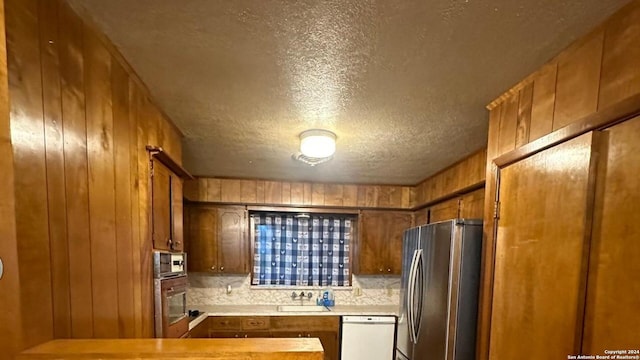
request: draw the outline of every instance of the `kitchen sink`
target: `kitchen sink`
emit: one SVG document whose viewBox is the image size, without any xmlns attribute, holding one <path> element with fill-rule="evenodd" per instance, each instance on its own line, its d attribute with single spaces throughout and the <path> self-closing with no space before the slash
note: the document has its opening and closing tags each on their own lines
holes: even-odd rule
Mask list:
<svg viewBox="0 0 640 360">
<path fill-rule="evenodd" d="M 304 305 L 280 305 L 277 307 L 277 311 L 282 312 L 327 312 L 331 311 L 328 308 L 320 306 Z"/>
</svg>

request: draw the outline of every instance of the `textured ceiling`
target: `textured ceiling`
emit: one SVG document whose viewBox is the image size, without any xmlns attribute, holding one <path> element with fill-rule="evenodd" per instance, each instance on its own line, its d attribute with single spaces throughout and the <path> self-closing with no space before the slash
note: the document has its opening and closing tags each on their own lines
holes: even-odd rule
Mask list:
<svg viewBox="0 0 640 360">
<path fill-rule="evenodd" d="M 93 18 L 123 54 L 150 89 L 153 97 L 184 133 L 184 164 L 194 175 L 358 183 L 413 184 L 486 145 L 488 115 L 484 106 L 627 2 L 623 0 L 484 0 L 361 1 L 211 0 L 69 0 L 78 11 Z M 338 135 L 337 152 L 332 161 L 313 168 L 290 159 L 299 146 L 298 133 L 311 128 L 329 129 Z"/>
</svg>

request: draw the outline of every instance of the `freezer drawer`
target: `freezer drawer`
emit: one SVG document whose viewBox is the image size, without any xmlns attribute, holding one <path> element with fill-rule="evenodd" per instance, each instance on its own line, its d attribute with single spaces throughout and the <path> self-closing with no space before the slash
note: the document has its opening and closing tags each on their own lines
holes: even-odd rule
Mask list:
<svg viewBox="0 0 640 360">
<path fill-rule="evenodd" d="M 394 316 L 343 316 L 342 322 L 341 360 L 394 360 L 394 355 L 395 329 L 396 319 Z"/>
</svg>

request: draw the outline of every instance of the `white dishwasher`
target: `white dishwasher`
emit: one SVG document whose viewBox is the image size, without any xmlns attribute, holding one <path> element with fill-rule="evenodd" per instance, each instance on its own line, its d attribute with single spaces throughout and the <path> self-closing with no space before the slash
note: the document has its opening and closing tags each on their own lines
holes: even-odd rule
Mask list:
<svg viewBox="0 0 640 360">
<path fill-rule="evenodd" d="M 341 352 L 341 360 L 392 360 L 394 355 L 395 331 L 395 326 L 396 320 L 395 316 L 342 316 L 342 323 Z"/>
</svg>

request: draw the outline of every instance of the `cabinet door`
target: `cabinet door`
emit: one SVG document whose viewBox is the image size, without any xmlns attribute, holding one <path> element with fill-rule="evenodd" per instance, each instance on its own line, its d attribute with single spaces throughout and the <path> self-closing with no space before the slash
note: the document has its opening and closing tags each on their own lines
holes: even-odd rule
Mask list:
<svg viewBox="0 0 640 360">
<path fill-rule="evenodd" d="M 360 218 L 360 227 L 359 225 L 360 240 L 358 246 L 358 266 L 357 273 L 363 275 L 381 275 L 386 268 L 387 257 L 387 245 L 385 240 L 387 231 L 388 221 L 388 217 L 386 213 L 377 211 L 362 211 Z"/>
<path fill-rule="evenodd" d="M 164 250 L 170 250 L 171 238 L 171 210 L 171 171 L 158 161 L 153 160 L 152 191 L 152 233 L 153 245 L 155 249 Z"/>
<path fill-rule="evenodd" d="M 171 201 L 172 199 L 171 208 L 171 222 L 172 224 L 171 229 L 172 249 L 176 251 L 184 251 L 183 207 L 183 180 L 174 174 L 171 175 Z"/>
<path fill-rule="evenodd" d="M 602 132 L 605 138 L 601 154 L 602 161 L 598 164 L 598 174 L 588 279 L 583 354 L 604 354 L 604 349 L 637 349 L 640 342 L 640 282 L 637 277 L 640 272 L 640 179 L 638 172 L 640 165 L 640 116 L 615 126 Z"/>
<path fill-rule="evenodd" d="M 209 336 L 209 320 L 208 318 L 204 320 L 190 331 L 190 338 L 208 338 Z"/>
<path fill-rule="evenodd" d="M 245 228 L 246 210 L 240 207 L 222 207 L 218 209 L 218 256 L 219 272 L 240 274 L 249 272 L 248 265 L 248 259 L 247 232 Z"/>
<path fill-rule="evenodd" d="M 188 236 L 187 261 L 188 271 L 193 272 L 202 272 L 217 271 L 217 249 L 216 245 L 217 225 L 217 209 L 213 207 L 209 207 L 189 206 Z"/>
<path fill-rule="evenodd" d="M 393 212 L 388 215 L 386 238 L 387 246 L 387 264 L 384 270 L 386 274 L 395 275 L 401 275 L 402 267 L 402 258 L 403 236 L 404 231 L 412 226 L 412 221 L 413 219 L 411 213 L 401 212 Z"/>
<path fill-rule="evenodd" d="M 486 189 L 482 188 L 461 196 L 460 203 L 459 217 L 465 219 L 482 219 L 484 216 L 484 198 L 485 190 Z"/>
<path fill-rule="evenodd" d="M 587 134 L 538 153 L 501 169 L 499 189 L 500 208 L 495 249 L 495 265 L 490 342 L 490 359 L 521 359 L 525 353 L 528 359 L 553 359 L 566 358 L 568 354 L 577 354 L 580 350 L 580 332 L 584 307 L 584 291 L 587 241 L 589 233 L 588 222 L 589 190 L 593 191 L 591 174 L 593 134 Z"/>
</svg>

